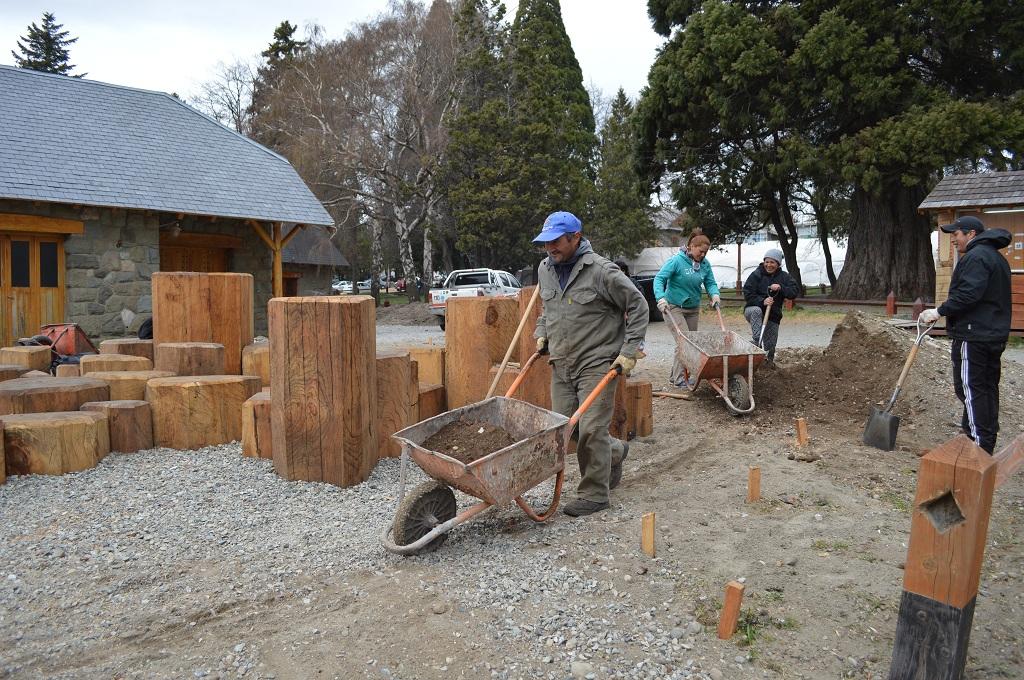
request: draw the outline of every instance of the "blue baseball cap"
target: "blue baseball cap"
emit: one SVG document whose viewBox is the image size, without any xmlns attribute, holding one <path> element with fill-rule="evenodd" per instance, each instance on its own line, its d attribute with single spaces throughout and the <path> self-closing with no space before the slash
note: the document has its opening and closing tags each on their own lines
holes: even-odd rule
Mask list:
<svg viewBox="0 0 1024 680">
<path fill-rule="evenodd" d="M 533 243 L 544 243 L 556 240 L 564 234 L 571 234 L 583 231 L 581 221 L 570 212 L 562 211 L 551 213 L 547 218 L 543 225 L 542 230 L 538 236 L 533 239 Z"/>
</svg>

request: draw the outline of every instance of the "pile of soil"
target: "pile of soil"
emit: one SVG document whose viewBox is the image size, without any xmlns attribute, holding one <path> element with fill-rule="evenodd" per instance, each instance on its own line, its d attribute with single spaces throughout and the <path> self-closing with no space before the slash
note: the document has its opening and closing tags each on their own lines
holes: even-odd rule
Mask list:
<svg viewBox="0 0 1024 680">
<path fill-rule="evenodd" d="M 396 325 L 438 325 L 438 317 L 430 313 L 428 304 L 424 302 L 396 303 L 392 302 L 388 307 L 378 306 L 376 310 L 376 319 L 379 324 Z"/>
<path fill-rule="evenodd" d="M 443 453 L 464 463 L 468 464 L 508 446 L 518 441 L 505 430 L 489 423 L 474 421 L 457 421 L 447 425 L 426 440 L 422 445 L 428 449 Z"/>
</svg>

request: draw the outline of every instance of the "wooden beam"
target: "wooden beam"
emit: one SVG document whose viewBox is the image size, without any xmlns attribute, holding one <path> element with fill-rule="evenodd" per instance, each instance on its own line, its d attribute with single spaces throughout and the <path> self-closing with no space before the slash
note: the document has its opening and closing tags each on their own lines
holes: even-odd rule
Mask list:
<svg viewBox="0 0 1024 680">
<path fill-rule="evenodd" d="M 273 293 L 275 298 L 280 298 L 284 296 L 283 285 L 283 272 L 282 249 L 283 249 L 281 232 L 282 224 L 276 221 L 273 225 L 273 240 L 274 244 L 273 251 L 273 270 L 272 275 Z"/>
<path fill-rule="evenodd" d="M 244 246 L 244 240 L 238 236 L 219 234 L 209 234 L 193 232 L 181 232 L 176 237 L 166 232 L 160 232 L 159 243 L 162 246 L 195 247 L 208 248 L 239 249 Z"/>
<path fill-rule="evenodd" d="M 23 232 L 69 234 L 84 234 L 84 222 L 80 221 L 30 215 L 10 214 L 2 213 L 0 217 L 0 232 Z"/>
<path fill-rule="evenodd" d="M 802 447 L 807 445 L 809 440 L 806 418 L 796 418 L 796 428 L 797 446 Z"/>
<path fill-rule="evenodd" d="M 718 630 L 718 639 L 727 640 L 732 637 L 736 630 L 740 613 L 743 595 L 745 586 L 737 581 L 731 581 L 726 586 L 724 603 L 720 618 Z"/>
<path fill-rule="evenodd" d="M 262 241 L 273 251 L 275 247 L 274 243 L 261 225 L 257 222 L 253 220 L 246 221 L 251 225 Z"/>
<path fill-rule="evenodd" d="M 296 224 L 294 228 L 286 235 L 283 238 L 281 242 L 282 248 L 287 245 L 287 243 L 308 225 L 301 224 Z"/>
<path fill-rule="evenodd" d="M 757 502 L 760 498 L 760 491 L 761 471 L 759 467 L 751 466 L 748 472 L 748 480 L 747 503 Z"/>
<path fill-rule="evenodd" d="M 654 512 L 649 512 L 642 515 L 641 534 L 641 548 L 645 554 L 652 558 L 656 556 L 655 543 L 655 532 L 656 516 Z"/>
<path fill-rule="evenodd" d="M 993 460 L 997 466 L 995 486 L 997 488 L 1007 481 L 1024 463 L 1024 433 L 1016 437 L 1012 442 L 993 456 Z"/>
</svg>

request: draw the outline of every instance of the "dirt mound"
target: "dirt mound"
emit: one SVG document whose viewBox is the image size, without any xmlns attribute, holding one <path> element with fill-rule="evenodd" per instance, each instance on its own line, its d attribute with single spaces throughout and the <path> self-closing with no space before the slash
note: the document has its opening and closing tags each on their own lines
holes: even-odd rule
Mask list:
<svg viewBox="0 0 1024 680">
<path fill-rule="evenodd" d="M 895 327 L 878 317 L 852 312 L 836 327 L 829 345 L 823 350 L 805 350 L 780 354 L 780 370 L 763 375 L 763 402 L 774 409 L 789 410 L 793 416 L 812 417 L 822 422 L 847 423 L 862 426 L 871 407 L 887 404 L 915 338 L 915 332 Z M 907 422 L 938 423 L 944 431 L 957 416 L 959 406 L 952 392 L 951 367 L 946 343 L 926 337 L 893 411 Z"/>
<path fill-rule="evenodd" d="M 376 311 L 376 316 L 378 324 L 399 325 L 436 325 L 439 318 L 430 313 L 429 306 L 422 302 L 413 302 L 411 303 L 392 303 L 389 307 L 379 306 Z"/>
</svg>

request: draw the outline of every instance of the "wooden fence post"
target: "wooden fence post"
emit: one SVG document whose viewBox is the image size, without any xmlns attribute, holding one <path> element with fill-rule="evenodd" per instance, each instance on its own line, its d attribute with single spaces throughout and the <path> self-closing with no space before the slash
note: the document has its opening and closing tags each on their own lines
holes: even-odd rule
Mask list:
<svg viewBox="0 0 1024 680">
<path fill-rule="evenodd" d="M 997 469 L 996 461 L 963 434 L 933 450 L 921 459 L 904 576 L 904 583 L 889 680 L 958 680 L 963 674 L 978 588 Z"/>
<path fill-rule="evenodd" d="M 894 317 L 897 312 L 897 308 L 896 299 L 894 291 L 890 291 L 886 298 L 886 317 Z"/>
</svg>

